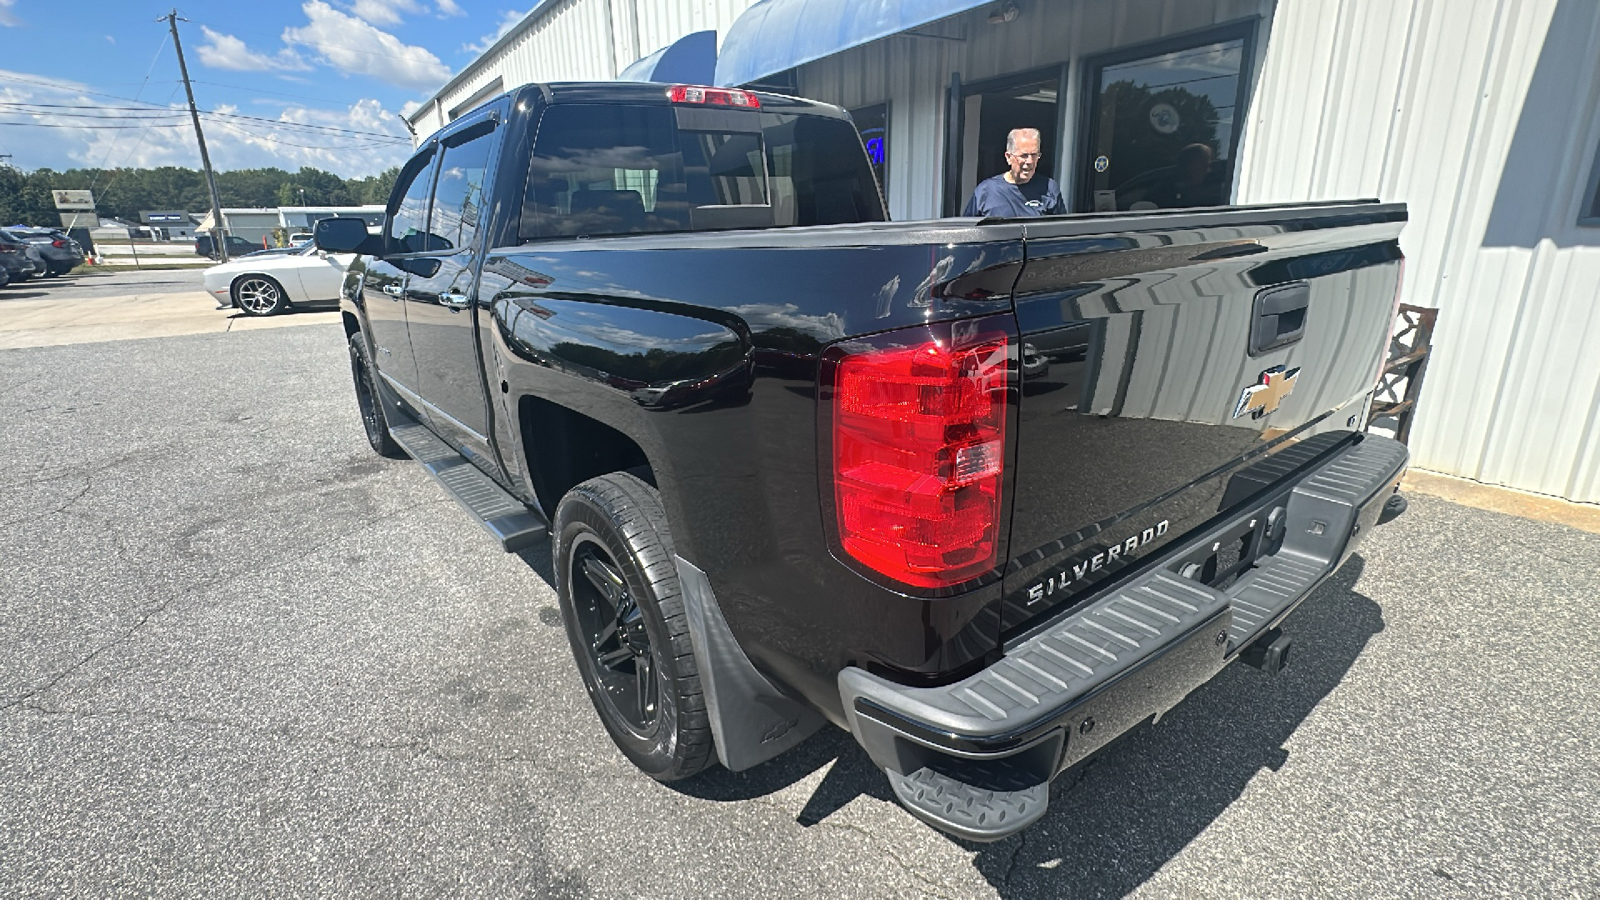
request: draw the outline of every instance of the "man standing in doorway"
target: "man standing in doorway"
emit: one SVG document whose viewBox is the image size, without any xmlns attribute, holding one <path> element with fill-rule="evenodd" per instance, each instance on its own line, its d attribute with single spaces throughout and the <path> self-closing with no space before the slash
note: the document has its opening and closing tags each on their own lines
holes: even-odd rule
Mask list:
<svg viewBox="0 0 1600 900">
<path fill-rule="evenodd" d="M 1025 217 L 1062 214 L 1066 213 L 1058 183 L 1050 177 L 1035 179 L 1041 149 L 1041 135 L 1037 128 L 1019 128 L 1008 132 L 1005 157 L 1009 166 L 1008 171 L 984 180 L 977 185 L 963 212 L 965 216 Z"/>
</svg>

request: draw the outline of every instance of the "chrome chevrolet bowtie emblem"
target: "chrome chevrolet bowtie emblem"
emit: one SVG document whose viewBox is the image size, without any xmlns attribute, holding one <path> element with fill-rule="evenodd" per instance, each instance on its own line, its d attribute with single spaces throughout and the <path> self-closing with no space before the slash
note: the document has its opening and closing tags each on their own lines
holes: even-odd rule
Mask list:
<svg viewBox="0 0 1600 900">
<path fill-rule="evenodd" d="M 1299 366 L 1289 371 L 1283 366 L 1278 366 L 1261 373 L 1260 383 L 1244 388 L 1232 417 L 1237 418 L 1249 412 L 1254 420 L 1277 410 L 1282 402 L 1293 390 L 1300 371 Z"/>
</svg>

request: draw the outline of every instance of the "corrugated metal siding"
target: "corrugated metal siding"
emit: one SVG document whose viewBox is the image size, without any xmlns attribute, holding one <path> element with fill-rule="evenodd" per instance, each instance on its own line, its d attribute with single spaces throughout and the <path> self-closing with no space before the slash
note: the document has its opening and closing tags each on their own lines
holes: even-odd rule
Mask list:
<svg viewBox="0 0 1600 900">
<path fill-rule="evenodd" d="M 499 76 L 508 89 L 525 83 L 541 81 L 608 80 L 635 61 L 694 31 L 717 30 L 719 43 L 728 28 L 755 0 L 569 0 L 547 9 L 525 33 L 499 53 L 475 61 L 473 76 L 437 98 L 438 111 L 418 121 L 418 133 L 424 136 L 447 123 L 448 111 Z"/>
<path fill-rule="evenodd" d="M 1282 0 L 1278 10 L 1241 160 L 1240 202 L 1272 202 L 1376 196 L 1408 203 L 1412 218 L 1401 241 L 1408 256 L 1405 302 L 1441 308 L 1434 352 L 1411 440 L 1416 466 L 1580 501 L 1600 503 L 1600 230 L 1575 225 L 1600 132 L 1600 5 L 1590 0 Z"/>
</svg>

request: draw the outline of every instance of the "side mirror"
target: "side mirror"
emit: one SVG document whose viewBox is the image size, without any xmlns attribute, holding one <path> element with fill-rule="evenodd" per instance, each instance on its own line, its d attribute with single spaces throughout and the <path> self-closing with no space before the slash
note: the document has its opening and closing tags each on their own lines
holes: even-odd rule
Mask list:
<svg viewBox="0 0 1600 900">
<path fill-rule="evenodd" d="M 313 242 L 319 250 L 335 253 L 363 253 L 372 254 L 376 248 L 369 244 L 369 235 L 365 221 L 357 218 L 330 218 L 320 220 L 314 225 Z"/>
</svg>

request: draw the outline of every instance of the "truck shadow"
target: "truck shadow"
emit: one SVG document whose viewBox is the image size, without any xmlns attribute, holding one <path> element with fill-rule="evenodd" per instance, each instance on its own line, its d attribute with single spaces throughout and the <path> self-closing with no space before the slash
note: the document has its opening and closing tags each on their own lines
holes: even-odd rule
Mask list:
<svg viewBox="0 0 1600 900">
<path fill-rule="evenodd" d="M 1384 629 L 1380 606 L 1354 589 L 1365 562 L 1358 554 L 1292 614 L 1284 629 L 1297 638 L 1290 668 L 1276 678 L 1239 664 L 1229 667 L 1154 725 L 1137 729 L 1085 765 L 1056 779 L 1047 816 L 1022 834 L 988 845 L 946 838 L 974 855 L 973 864 L 1002 897 L 1120 897 L 1142 884 L 1225 812 L 1259 773 L 1278 770 L 1290 755 L 1283 746 L 1308 715 L 1337 687 L 1373 636 Z M 895 803 L 886 780 L 848 734 L 829 727 L 785 756 L 741 774 L 718 768 L 670 787 L 692 796 L 720 801 L 745 799 L 778 791 L 833 763 L 796 818 L 805 827 L 818 824 L 862 795 Z"/>
</svg>

